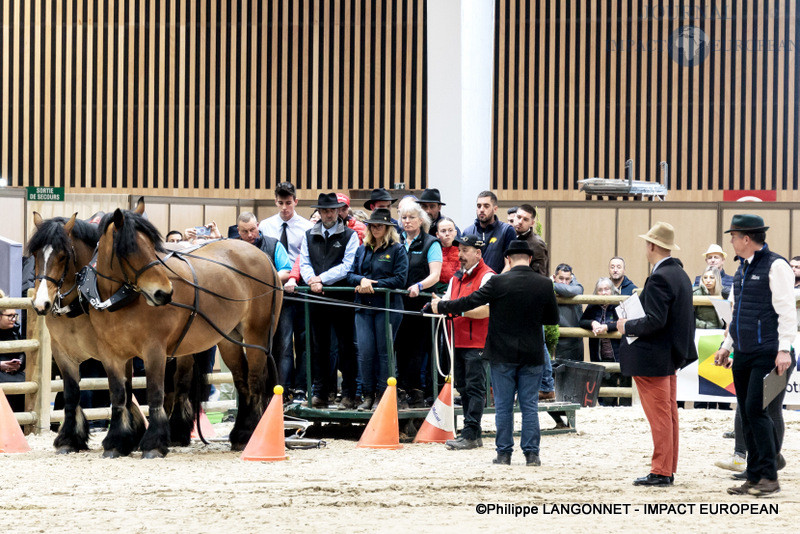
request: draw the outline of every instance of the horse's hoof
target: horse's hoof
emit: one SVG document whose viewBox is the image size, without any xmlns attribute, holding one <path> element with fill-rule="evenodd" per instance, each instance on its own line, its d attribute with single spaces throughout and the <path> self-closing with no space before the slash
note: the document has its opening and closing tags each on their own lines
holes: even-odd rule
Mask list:
<svg viewBox="0 0 800 534">
<path fill-rule="evenodd" d="M 246 443 L 231 443 L 231 451 L 239 452 L 244 450 Z"/>
<path fill-rule="evenodd" d="M 121 457 L 123 456 L 118 450 L 114 449 L 108 449 L 110 450 L 105 450 L 103 453 L 103 458 L 112 458 L 112 459 Z"/>
<path fill-rule="evenodd" d="M 144 451 L 142 454 L 142 459 L 152 459 L 163 458 L 167 455 L 155 449 L 152 450 Z"/>
<path fill-rule="evenodd" d="M 77 452 L 77 449 L 67 445 L 64 445 L 57 448 L 56 453 L 62 455 Z"/>
</svg>

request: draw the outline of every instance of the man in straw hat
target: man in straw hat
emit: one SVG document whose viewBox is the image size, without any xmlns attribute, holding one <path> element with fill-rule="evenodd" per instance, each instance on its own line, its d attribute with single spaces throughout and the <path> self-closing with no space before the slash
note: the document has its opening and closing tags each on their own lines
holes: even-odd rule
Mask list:
<svg viewBox="0 0 800 534">
<path fill-rule="evenodd" d="M 529 267 L 533 253 L 526 241 L 514 240 L 504 253 L 511 265 L 511 269 L 503 274 L 493 276 L 477 291 L 458 299 L 446 301 L 434 297 L 431 304 L 434 312 L 460 314 L 489 303 L 489 319 L 485 350 L 490 366 L 495 407 L 497 456 L 493 463 L 510 465 L 514 442 L 513 437 L 515 392 L 522 412 L 522 428 L 520 444 L 528 466 L 540 466 L 539 450 L 540 434 L 538 411 L 538 395 L 544 364 L 544 337 L 542 324 L 557 324 L 559 318 L 558 309 L 551 281 Z"/>
<path fill-rule="evenodd" d="M 636 336 L 635 340 L 624 340 L 620 347 L 620 363 L 622 374 L 634 378 L 645 414 L 650 424 L 654 447 L 650 474 L 634 480 L 634 486 L 672 486 L 677 468 L 679 443 L 679 426 L 676 396 L 677 388 L 676 370 L 698 359 L 694 341 L 695 327 L 691 282 L 679 260 L 671 257 L 671 252 L 680 248 L 675 244 L 673 227 L 669 223 L 657 222 L 646 234 L 638 236 L 646 240 L 646 258 L 653 268 L 640 296 L 645 317 L 633 319 L 620 318 L 616 324 L 622 336 Z"/>
<path fill-rule="evenodd" d="M 792 344 L 797 333 L 793 287 L 794 275 L 786 259 L 771 251 L 765 241 L 767 227 L 761 217 L 749 214 L 733 215 L 731 226 L 726 232 L 731 234 L 731 243 L 741 263 L 734 277 L 733 289 L 734 311 L 728 335 L 715 356 L 715 364 L 731 368 L 747 447 L 746 483 L 728 489 L 728 494 L 766 496 L 780 492 L 777 476 L 778 447 L 775 424 L 764 407 L 763 378 L 775 368 L 781 376 L 793 365 Z"/>
<path fill-rule="evenodd" d="M 719 244 L 711 244 L 703 255 L 708 266 L 719 268 L 722 287 L 722 296 L 727 299 L 733 282 L 733 276 L 725 273 L 723 265 L 727 255 L 723 250 Z M 694 286 L 696 287 L 700 286 L 701 280 L 701 276 L 697 276 L 694 282 Z"/>
</svg>

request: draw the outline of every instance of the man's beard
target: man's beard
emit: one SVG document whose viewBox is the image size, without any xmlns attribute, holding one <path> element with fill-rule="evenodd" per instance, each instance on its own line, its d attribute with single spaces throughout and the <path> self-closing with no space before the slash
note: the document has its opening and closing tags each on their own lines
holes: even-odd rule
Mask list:
<svg viewBox="0 0 800 534">
<path fill-rule="evenodd" d="M 615 282 L 618 281 L 622 280 L 624 278 L 624 274 L 619 274 L 615 275 L 611 275 L 611 280 Z"/>
</svg>

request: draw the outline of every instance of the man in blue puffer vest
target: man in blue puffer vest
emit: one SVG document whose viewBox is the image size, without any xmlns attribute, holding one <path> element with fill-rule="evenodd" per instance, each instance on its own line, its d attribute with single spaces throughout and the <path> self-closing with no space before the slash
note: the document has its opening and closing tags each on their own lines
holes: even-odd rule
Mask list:
<svg viewBox="0 0 800 534">
<path fill-rule="evenodd" d="M 729 488 L 728 494 L 767 496 L 780 491 L 777 476 L 777 450 L 774 424 L 763 405 L 763 378 L 775 367 L 782 376 L 792 364 L 791 346 L 797 332 L 793 286 L 795 277 L 787 260 L 771 251 L 765 242 L 767 227 L 761 217 L 749 214 L 733 215 L 731 226 L 726 232 L 731 234 L 731 243 L 741 263 L 734 277 L 733 290 L 734 308 L 729 333 L 715 357 L 715 364 L 732 368 L 737 401 L 741 407 L 742 424 L 748 451 L 746 481 L 743 485 Z"/>
</svg>

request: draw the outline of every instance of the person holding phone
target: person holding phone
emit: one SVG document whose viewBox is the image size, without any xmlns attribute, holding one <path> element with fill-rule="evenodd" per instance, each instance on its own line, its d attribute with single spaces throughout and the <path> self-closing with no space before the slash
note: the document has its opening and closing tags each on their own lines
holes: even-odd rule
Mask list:
<svg viewBox="0 0 800 534">
<path fill-rule="evenodd" d="M 0 382 L 21 382 L 25 381 L 25 355 L 22 351 L 18 353 L 12 353 L 0 354 Z M 22 339 L 18 322 L 19 315 L 16 310 L 6 309 L 0 311 L 0 341 L 9 341 Z M 24 411 L 24 395 L 6 395 L 13 411 L 18 412 Z"/>
</svg>

